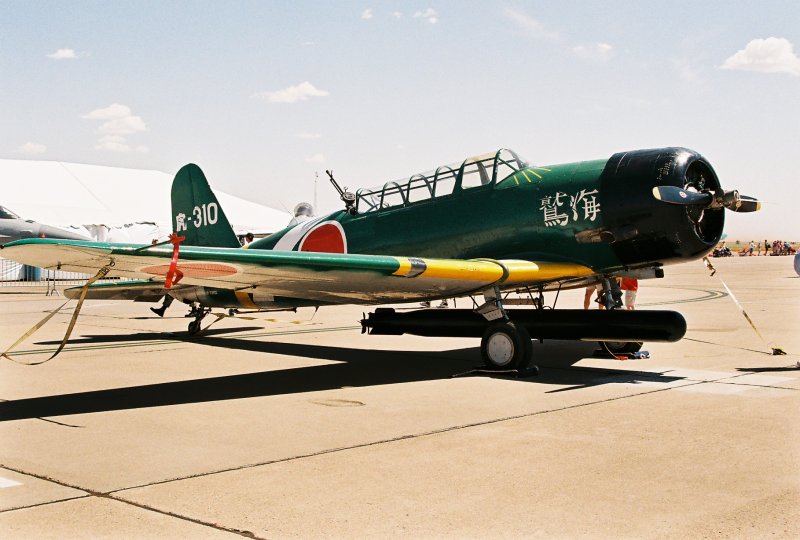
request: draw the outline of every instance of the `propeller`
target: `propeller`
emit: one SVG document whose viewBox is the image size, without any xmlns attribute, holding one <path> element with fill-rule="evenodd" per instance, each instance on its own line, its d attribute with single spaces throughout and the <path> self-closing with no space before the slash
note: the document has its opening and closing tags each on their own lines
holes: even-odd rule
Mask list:
<svg viewBox="0 0 800 540">
<path fill-rule="evenodd" d="M 656 199 L 667 203 L 692 207 L 696 207 L 700 210 L 710 208 L 724 208 L 741 213 L 758 211 L 761 207 L 761 202 L 752 197 L 741 195 L 737 190 L 723 191 L 719 190 L 715 192 L 709 190 L 697 191 L 671 186 L 655 186 L 652 191 L 653 195 Z"/>
</svg>

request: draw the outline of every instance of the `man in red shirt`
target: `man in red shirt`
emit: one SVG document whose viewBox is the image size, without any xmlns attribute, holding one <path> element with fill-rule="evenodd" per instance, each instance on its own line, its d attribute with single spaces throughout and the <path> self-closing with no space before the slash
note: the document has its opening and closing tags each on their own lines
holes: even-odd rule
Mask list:
<svg viewBox="0 0 800 540">
<path fill-rule="evenodd" d="M 633 278 L 621 278 L 620 288 L 624 291 L 624 301 L 626 309 L 631 310 L 635 310 L 635 301 L 638 288 L 638 280 Z"/>
</svg>

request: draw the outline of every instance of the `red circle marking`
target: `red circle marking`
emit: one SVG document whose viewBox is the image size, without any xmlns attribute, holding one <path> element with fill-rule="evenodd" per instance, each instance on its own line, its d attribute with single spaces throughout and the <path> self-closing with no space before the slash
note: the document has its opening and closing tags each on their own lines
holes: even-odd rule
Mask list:
<svg viewBox="0 0 800 540">
<path fill-rule="evenodd" d="M 182 273 L 184 277 L 193 278 L 209 278 L 229 276 L 237 273 L 237 269 L 232 266 L 214 263 L 179 263 L 176 269 Z M 166 276 L 169 270 L 169 264 L 164 265 L 155 265 L 142 268 L 141 272 L 147 273 L 153 275 Z"/>
<path fill-rule="evenodd" d="M 300 251 L 311 252 L 336 253 L 345 253 L 345 242 L 342 230 L 335 225 L 328 223 L 319 226 L 312 230 L 305 238 L 300 247 Z"/>
</svg>

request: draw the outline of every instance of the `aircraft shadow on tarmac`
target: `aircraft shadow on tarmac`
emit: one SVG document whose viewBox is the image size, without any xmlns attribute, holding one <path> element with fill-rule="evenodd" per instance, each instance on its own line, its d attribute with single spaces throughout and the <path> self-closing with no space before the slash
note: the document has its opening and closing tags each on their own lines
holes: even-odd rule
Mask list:
<svg viewBox="0 0 800 540">
<path fill-rule="evenodd" d="M 480 352 L 478 347 L 440 351 L 405 351 L 362 349 L 266 341 L 216 336 L 210 332 L 202 337 L 191 338 L 187 335 L 171 334 L 168 339 L 191 341 L 207 346 L 333 361 L 337 363 L 205 378 L 13 400 L 0 403 L 0 421 L 133 409 L 332 390 L 348 386 L 359 387 L 447 379 L 470 370 L 480 364 Z M 508 379 L 515 382 L 560 385 L 553 392 L 560 392 L 611 383 L 660 382 L 665 383 L 681 379 L 654 373 L 572 366 L 578 361 L 591 355 L 595 347 L 593 343 L 550 341 L 534 346 L 534 360 L 542 369 L 538 376 L 522 379 Z M 166 335 L 159 333 L 138 333 L 125 336 L 87 336 L 70 342 L 75 344 L 102 343 L 164 339 Z M 235 329 L 223 329 L 219 333 L 228 333 Z"/>
</svg>

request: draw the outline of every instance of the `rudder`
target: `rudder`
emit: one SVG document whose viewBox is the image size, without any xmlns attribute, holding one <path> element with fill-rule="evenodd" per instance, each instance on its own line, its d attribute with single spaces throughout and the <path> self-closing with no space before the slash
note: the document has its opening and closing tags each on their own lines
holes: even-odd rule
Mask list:
<svg viewBox="0 0 800 540">
<path fill-rule="evenodd" d="M 173 219 L 173 232 L 186 237 L 184 245 L 215 247 L 240 247 L 239 241 L 201 169 L 196 164 L 187 164 L 176 173 L 171 190 L 171 200 Z"/>
</svg>

